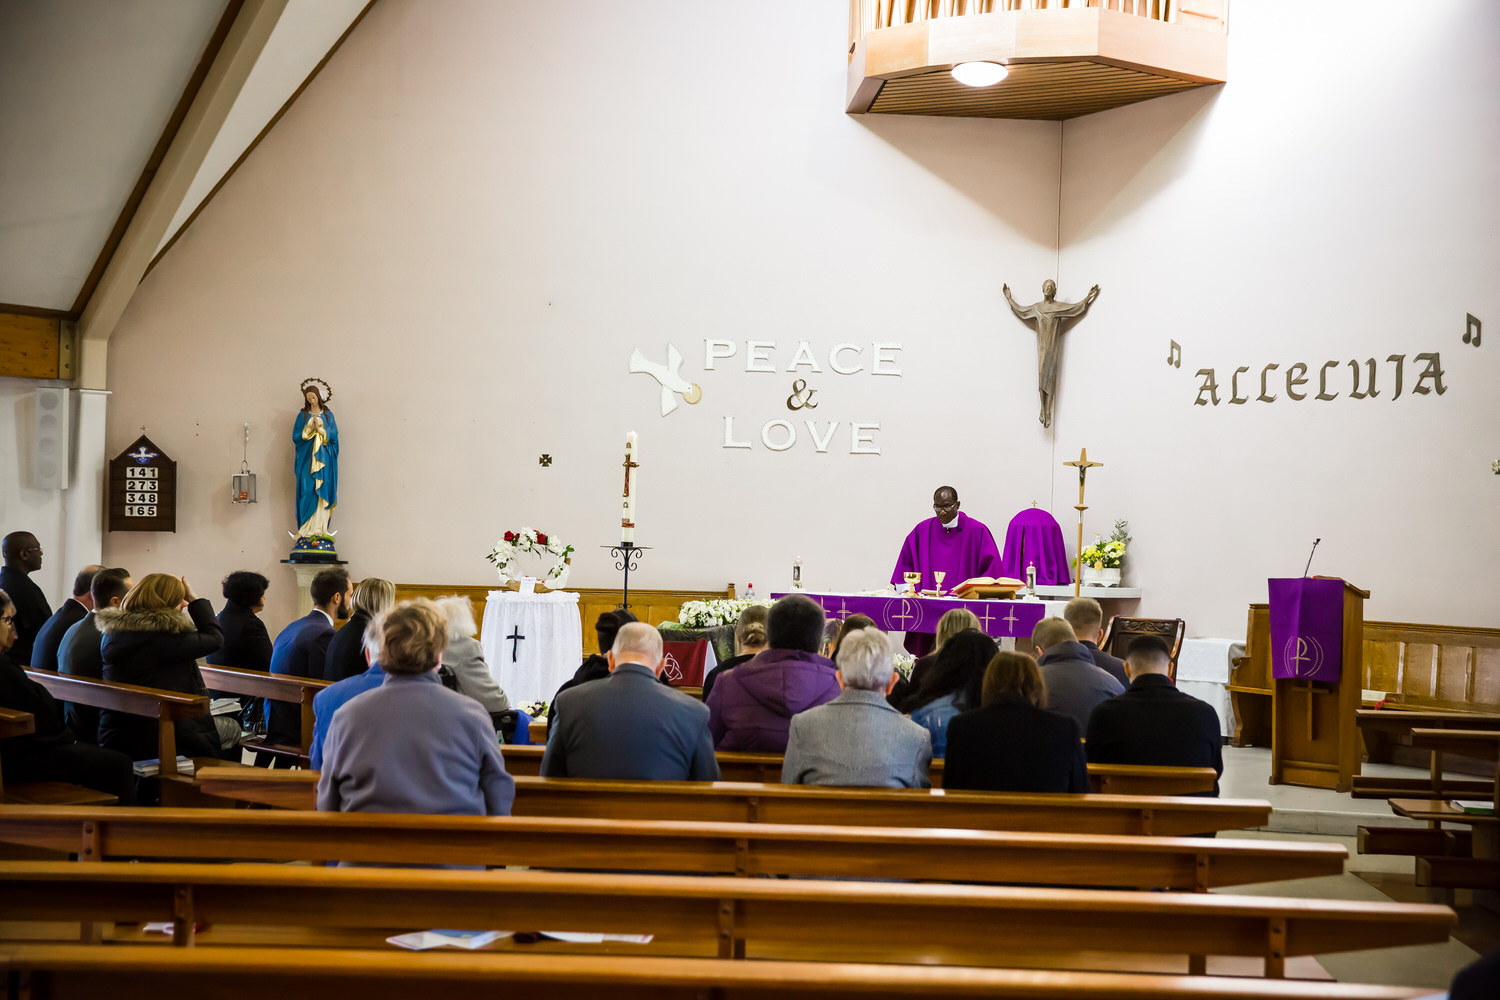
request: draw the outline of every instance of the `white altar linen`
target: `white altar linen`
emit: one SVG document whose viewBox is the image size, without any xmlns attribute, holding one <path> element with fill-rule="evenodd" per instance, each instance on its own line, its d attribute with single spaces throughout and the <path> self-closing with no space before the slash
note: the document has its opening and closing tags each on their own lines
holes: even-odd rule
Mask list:
<svg viewBox="0 0 1500 1000">
<path fill-rule="evenodd" d="M 481 644 L 485 659 L 496 681 L 507 694 L 512 706 L 518 708 L 537 700 L 551 701 L 558 688 L 573 676 L 582 661 L 582 635 L 578 593 L 555 591 L 543 594 L 523 594 L 507 591 L 490 591 L 487 598 L 481 634 Z"/>
<path fill-rule="evenodd" d="M 1184 638 L 1177 665 L 1177 685 L 1180 690 L 1213 706 L 1220 718 L 1222 735 L 1232 735 L 1233 719 L 1228 690 L 1232 660 L 1245 655 L 1245 643 L 1239 640 L 1209 637 Z"/>
</svg>

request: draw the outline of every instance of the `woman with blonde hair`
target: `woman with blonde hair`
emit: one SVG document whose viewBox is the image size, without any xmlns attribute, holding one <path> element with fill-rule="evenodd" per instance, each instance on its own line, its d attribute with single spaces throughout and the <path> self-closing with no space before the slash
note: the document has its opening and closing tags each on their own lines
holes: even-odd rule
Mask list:
<svg viewBox="0 0 1500 1000">
<path fill-rule="evenodd" d="M 455 595 L 437 599 L 436 605 L 445 618 L 448 630 L 448 644 L 442 656 L 442 664 L 453 671 L 460 693 L 478 702 L 494 717 L 510 708 L 507 694 L 500 687 L 485 662 L 481 646 L 475 637 L 478 630 L 469 598 Z"/>
<path fill-rule="evenodd" d="M 504 767 L 496 734 L 488 713 L 474 700 L 443 687 L 436 674 L 449 643 L 449 622 L 433 602 L 421 598 L 399 603 L 380 620 L 379 659 L 386 676 L 381 686 L 355 697 L 333 713 L 324 744 L 317 798 L 318 810 L 451 815 L 509 815 L 515 786 Z"/>
<path fill-rule="evenodd" d="M 939 621 L 935 637 L 935 643 L 931 651 L 917 659 L 913 666 L 910 677 L 910 687 L 906 689 L 899 688 L 894 694 L 898 698 L 904 694 L 908 696 L 920 689 L 927 678 L 927 674 L 936 664 L 938 654 L 946 643 L 961 632 L 971 629 L 980 630 L 980 622 L 974 613 L 964 608 L 955 608 L 945 613 Z"/>
<path fill-rule="evenodd" d="M 714 684 L 721 675 L 738 665 L 752 659 L 768 647 L 767 628 L 769 605 L 753 604 L 743 609 L 738 619 L 735 631 L 735 643 L 736 655 L 713 668 L 703 679 L 702 700 L 706 702 Z"/>
<path fill-rule="evenodd" d="M 99 609 L 94 617 L 101 632 L 102 673 L 105 680 L 207 697 L 208 693 L 196 661 L 219 649 L 224 638 L 210 602 L 194 593 L 185 579 L 155 572 L 144 577 L 129 590 L 118 608 Z M 240 728 L 236 717 L 220 715 L 180 719 L 175 726 L 177 754 L 188 757 L 211 756 L 238 760 Z M 120 751 L 137 761 L 158 757 L 158 726 L 156 720 L 105 708 L 100 712 L 99 746 Z"/>
<path fill-rule="evenodd" d="M 1044 710 L 1047 696 L 1043 675 L 1035 660 L 1027 654 L 1001 651 L 990 660 L 982 682 L 982 707 L 957 715 L 948 724 L 944 788 L 999 791 L 1079 793 L 1089 792 L 1086 763 L 1078 725 L 1072 717 Z"/>
<path fill-rule="evenodd" d="M 352 614 L 330 641 L 326 655 L 324 680 L 337 681 L 364 673 L 368 667 L 364 654 L 363 637 L 371 620 L 395 604 L 395 586 L 390 581 L 379 578 L 367 578 L 356 584 L 351 602 Z"/>
</svg>

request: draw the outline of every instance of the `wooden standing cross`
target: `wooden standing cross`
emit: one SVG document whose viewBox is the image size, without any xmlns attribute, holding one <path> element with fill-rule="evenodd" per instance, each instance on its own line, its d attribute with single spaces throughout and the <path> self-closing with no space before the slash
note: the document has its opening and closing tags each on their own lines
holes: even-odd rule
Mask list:
<svg viewBox="0 0 1500 1000">
<path fill-rule="evenodd" d="M 1077 565 L 1075 576 L 1075 596 L 1079 596 L 1081 589 L 1081 581 L 1083 565 L 1083 514 L 1087 507 L 1084 502 L 1086 477 L 1088 468 L 1102 467 L 1104 463 L 1092 462 L 1087 459 L 1086 448 L 1081 448 L 1079 460 L 1063 463 L 1064 465 L 1077 468 L 1079 480 L 1079 500 L 1075 508 L 1078 512 Z"/>
</svg>

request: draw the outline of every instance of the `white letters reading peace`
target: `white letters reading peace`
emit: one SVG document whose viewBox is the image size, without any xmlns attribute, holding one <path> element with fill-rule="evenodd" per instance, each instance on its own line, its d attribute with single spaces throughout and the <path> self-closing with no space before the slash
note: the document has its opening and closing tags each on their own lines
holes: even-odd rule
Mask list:
<svg viewBox="0 0 1500 1000">
<path fill-rule="evenodd" d="M 853 375 L 868 371 L 870 375 L 902 376 L 895 355 L 903 349 L 901 343 L 875 343 L 871 345 L 867 370 L 864 345 L 845 342 L 835 345 L 829 353 L 827 361 L 828 369 L 839 375 Z M 745 341 L 745 371 L 751 373 L 796 373 L 803 371 L 819 374 L 824 372 L 807 341 L 799 341 L 787 368 L 780 369 L 771 356 L 778 346 L 776 341 Z M 734 358 L 738 351 L 737 343 L 726 340 L 705 340 L 704 371 L 716 371 L 715 362 Z"/>
</svg>

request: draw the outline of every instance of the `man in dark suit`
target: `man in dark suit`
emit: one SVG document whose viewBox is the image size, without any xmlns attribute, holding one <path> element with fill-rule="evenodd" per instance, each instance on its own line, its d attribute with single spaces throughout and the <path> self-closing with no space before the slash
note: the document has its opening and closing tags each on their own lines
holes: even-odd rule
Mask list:
<svg viewBox="0 0 1500 1000">
<path fill-rule="evenodd" d="M 40 570 L 43 564 L 43 549 L 36 537 L 29 532 L 20 531 L 8 534 L 0 542 L 0 551 L 5 565 L 0 570 L 0 587 L 10 598 L 14 611 L 14 642 L 7 654 L 13 663 L 31 666 L 35 638 L 44 623 L 50 618 L 52 611 L 42 590 L 30 579 L 30 575 Z"/>
<path fill-rule="evenodd" d="M 541 776 L 634 780 L 718 780 L 720 775 L 708 726 L 708 708 L 699 701 L 659 683 L 663 657 L 662 640 L 656 629 L 647 623 L 633 622 L 621 626 L 608 656 L 609 678 L 587 683 L 561 693 L 556 700 L 564 710 L 555 729 L 551 732 L 541 765 Z"/>
<path fill-rule="evenodd" d="M 270 662 L 270 673 L 321 679 L 324 675 L 327 650 L 336 630 L 333 623 L 349 618 L 351 612 L 352 586 L 348 573 L 340 567 L 320 571 L 314 578 L 310 588 L 314 609 L 306 616 L 289 624 L 279 633 L 273 645 Z M 299 706 L 288 702 L 270 701 L 268 706 L 267 743 L 298 746 L 301 738 L 301 711 Z"/>
<path fill-rule="evenodd" d="M 55 612 L 46 621 L 37 633 L 33 646 L 31 667 L 55 671 L 58 669 L 58 649 L 65 634 L 76 623 L 87 617 L 94 607 L 90 590 L 95 573 L 105 568 L 98 565 L 90 565 L 81 570 L 75 578 L 71 597 Z"/>
<path fill-rule="evenodd" d="M 1218 715 L 1211 706 L 1178 690 L 1168 677 L 1170 650 L 1162 640 L 1150 636 L 1135 639 L 1127 650 L 1126 667 L 1133 681 L 1125 693 L 1094 707 L 1085 735 L 1088 762 L 1097 763 L 1164 766 L 1211 767 L 1222 776 L 1222 742 Z M 1217 780 L 1212 795 L 1218 796 Z"/>
<path fill-rule="evenodd" d="M 1103 638 L 1104 613 L 1098 601 L 1085 597 L 1075 597 L 1068 602 L 1062 616 L 1073 628 L 1078 642 L 1089 650 L 1095 664 L 1116 679 L 1125 688 L 1131 683 L 1124 669 L 1124 661 L 1101 649 L 1098 644 Z"/>
<path fill-rule="evenodd" d="M 57 668 L 60 673 L 95 679 L 103 678 L 102 633 L 97 625 L 95 611 L 119 607 L 133 584 L 128 571 L 123 568 L 100 569 L 93 576 L 90 591 L 92 611 L 68 629 L 62 639 L 57 651 Z M 65 701 L 64 710 L 67 724 L 81 742 L 97 745 L 100 713 L 99 708 Z"/>
</svg>

